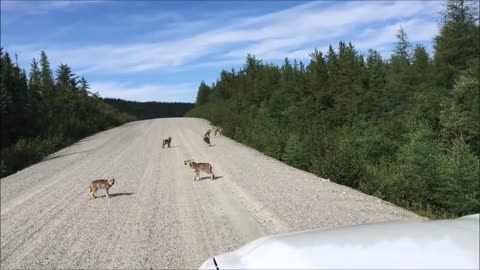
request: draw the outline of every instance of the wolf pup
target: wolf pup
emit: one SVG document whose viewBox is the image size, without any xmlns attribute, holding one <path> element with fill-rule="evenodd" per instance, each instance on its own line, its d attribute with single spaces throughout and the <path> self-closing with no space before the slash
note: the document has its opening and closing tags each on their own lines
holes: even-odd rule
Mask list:
<svg viewBox="0 0 480 270">
<path fill-rule="evenodd" d="M 221 136 L 223 133 L 223 128 L 219 127 L 216 127 L 214 131 L 214 135 L 217 136 L 217 134 Z"/>
<path fill-rule="evenodd" d="M 170 148 L 171 140 L 172 142 L 172 137 L 168 137 L 168 138 L 163 140 L 162 148 L 164 148 L 167 144 L 168 148 Z"/>
<path fill-rule="evenodd" d="M 116 180 L 112 177 L 110 177 L 106 179 L 102 179 L 91 181 L 89 188 L 89 190 L 90 194 L 93 199 L 96 199 L 95 192 L 100 189 L 105 189 L 106 196 L 107 198 L 111 198 L 110 194 L 109 193 L 109 188 L 110 188 L 114 185 L 115 181 Z"/>
<path fill-rule="evenodd" d="M 210 146 L 211 146 L 210 139 L 210 137 L 208 136 L 204 136 L 203 139 L 204 142 Z"/>
<path fill-rule="evenodd" d="M 205 172 L 211 176 L 211 180 L 215 179 L 214 178 L 214 174 L 212 170 L 212 165 L 208 163 L 199 163 L 195 162 L 192 160 L 185 160 L 184 163 L 184 165 L 188 165 L 189 167 L 193 169 L 194 173 L 193 177 L 193 181 L 197 180 L 196 179 L 200 180 L 199 174 L 201 170 L 202 171 Z"/>
</svg>

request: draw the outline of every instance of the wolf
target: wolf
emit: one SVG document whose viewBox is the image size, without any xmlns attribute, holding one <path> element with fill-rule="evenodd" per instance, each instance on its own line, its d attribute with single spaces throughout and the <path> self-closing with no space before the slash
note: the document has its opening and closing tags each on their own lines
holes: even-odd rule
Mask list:
<svg viewBox="0 0 480 270">
<path fill-rule="evenodd" d="M 172 142 L 172 137 L 168 137 L 168 138 L 163 140 L 162 148 L 166 147 L 165 146 L 165 145 L 169 146 L 167 147 L 170 148 L 171 140 Z"/>
<path fill-rule="evenodd" d="M 189 167 L 193 169 L 194 173 L 193 177 L 193 181 L 197 180 L 196 179 L 200 180 L 199 174 L 201 170 L 202 171 L 205 172 L 211 176 L 211 180 L 215 179 L 214 178 L 214 174 L 212 170 L 212 165 L 208 163 L 198 163 L 193 160 L 189 159 L 191 160 L 186 160 L 184 161 L 184 165 L 188 165 Z"/>
<path fill-rule="evenodd" d="M 90 194 L 93 199 L 96 199 L 95 192 L 99 189 L 105 189 L 106 196 L 107 198 L 111 198 L 110 194 L 109 193 L 109 188 L 110 188 L 115 184 L 115 180 L 113 177 L 109 177 L 106 179 L 102 179 L 91 181 L 90 185 L 89 186 L 89 190 Z"/>
</svg>

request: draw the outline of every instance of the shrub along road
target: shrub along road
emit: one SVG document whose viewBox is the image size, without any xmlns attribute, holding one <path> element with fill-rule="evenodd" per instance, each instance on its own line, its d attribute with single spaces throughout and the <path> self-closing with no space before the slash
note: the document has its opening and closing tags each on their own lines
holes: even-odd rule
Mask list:
<svg viewBox="0 0 480 270">
<path fill-rule="evenodd" d="M 202 142 L 202 136 L 209 127 L 207 121 L 190 118 L 169 118 L 134 122 L 96 134 L 56 153 L 39 163 L 1 180 L 1 269 L 22 268 L 121 269 L 148 268 L 196 268 L 206 259 L 217 254 L 233 250 L 252 240 L 265 235 L 311 229 L 396 220 L 424 220 L 424 218 L 386 202 L 293 168 L 224 137 L 212 137 L 212 148 Z M 88 196 L 88 185 L 91 180 L 114 175 L 117 183 L 110 189 L 111 199 L 103 198 L 103 191 L 98 191 L 99 198 L 91 201 Z M 216 178 L 213 182 L 201 173 L 201 181 L 192 182 L 192 170 L 182 163 L 187 159 L 194 159 L 198 162 L 211 162 Z M 172 148 L 162 150 L 162 139 L 172 135 Z"/>
</svg>

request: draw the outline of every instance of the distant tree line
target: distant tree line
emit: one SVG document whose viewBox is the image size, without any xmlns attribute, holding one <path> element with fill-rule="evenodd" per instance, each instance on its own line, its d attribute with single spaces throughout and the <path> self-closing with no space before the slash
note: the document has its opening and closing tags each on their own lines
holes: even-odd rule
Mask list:
<svg viewBox="0 0 480 270">
<path fill-rule="evenodd" d="M 112 98 L 102 98 L 101 100 L 105 103 L 110 105 L 117 110 L 134 116 L 138 119 L 150 119 L 154 118 L 177 117 L 182 117 L 190 110 L 194 107 L 194 103 L 170 102 L 143 102 L 129 101 L 120 99 Z"/>
<path fill-rule="evenodd" d="M 90 134 L 132 121 L 136 118 L 126 113 L 120 113 L 111 106 L 101 101 L 98 94 L 89 92 L 89 84 L 85 78 L 76 76 L 68 65 L 62 63 L 53 74 L 46 53 L 42 51 L 39 60 L 33 59 L 29 73 L 19 67 L 17 63 L 13 62 L 8 52 L 4 52 L 0 48 L 0 111 L 1 115 L 0 144 L 1 155 L 0 164 L 0 177 L 6 176 L 39 160 L 58 149 Z"/>
<path fill-rule="evenodd" d="M 287 59 L 279 66 L 264 62 L 249 54 L 241 70 L 222 71 L 218 80 L 210 86 L 202 82 L 197 95 L 196 106 L 187 116 L 206 118 L 214 124 L 222 126 L 226 135 L 293 166 L 357 189 L 431 217 L 453 217 L 480 212 L 480 172 L 479 167 L 480 145 L 480 60 L 478 2 L 462 0 L 448 0 L 442 13 L 440 33 L 434 39 L 434 54 L 430 56 L 422 45 L 411 45 L 404 29 L 399 28 L 395 49 L 390 58 L 385 60 L 376 50 L 369 50 L 366 55 L 360 54 L 351 43 L 339 42 L 337 49 L 330 46 L 327 52 L 313 51 L 309 63 Z M 278 179 L 278 184 L 289 179 Z"/>
</svg>

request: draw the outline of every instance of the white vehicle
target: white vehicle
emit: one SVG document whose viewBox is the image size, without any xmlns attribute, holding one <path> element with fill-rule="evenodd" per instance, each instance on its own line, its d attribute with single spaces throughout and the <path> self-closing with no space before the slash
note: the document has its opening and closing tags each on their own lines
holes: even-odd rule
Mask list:
<svg viewBox="0 0 480 270">
<path fill-rule="evenodd" d="M 479 269 L 479 214 L 456 219 L 421 222 L 391 222 L 361 225 L 324 230 L 316 230 L 263 237 L 247 244 L 235 251 L 218 255 L 205 261 L 199 269 L 329 269 Z"/>
</svg>

